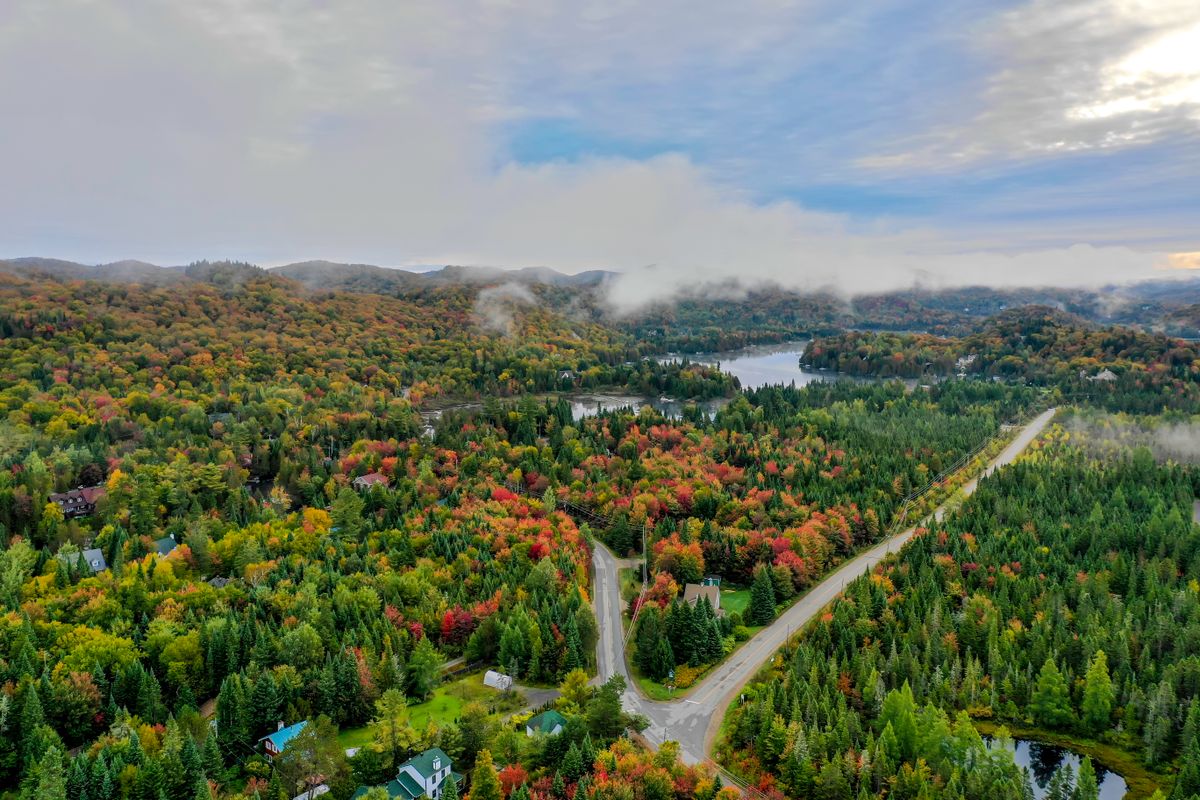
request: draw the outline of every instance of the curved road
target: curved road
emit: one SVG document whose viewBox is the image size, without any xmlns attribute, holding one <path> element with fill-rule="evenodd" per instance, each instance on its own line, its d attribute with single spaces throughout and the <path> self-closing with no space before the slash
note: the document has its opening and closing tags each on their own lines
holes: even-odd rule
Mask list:
<svg viewBox="0 0 1200 800">
<path fill-rule="evenodd" d="M 682 759 L 691 764 L 705 761 L 726 710 L 740 689 L 783 644 L 841 592 L 845 585 L 874 567 L 889 554 L 897 551 L 915 535 L 916 525 L 893 536 L 848 561 L 813 588 L 768 627 L 759 632 L 692 689 L 688 696 L 668 702 L 650 700 L 638 691 L 627 668 L 624 656 L 622 612 L 617 559 L 600 543 L 594 547 L 595 609 L 601 634 L 597 647 L 598 678 L 603 681 L 615 674 L 623 675 L 628 685 L 622 700 L 627 711 L 644 714 L 651 722 L 644 734 L 655 746 L 669 740 L 679 741 Z M 1015 460 L 1048 424 L 1057 409 L 1049 409 L 1030 422 L 983 472 L 982 477 Z M 963 494 L 970 495 L 978 484 L 978 477 L 963 486 Z M 945 505 L 934 511 L 933 518 L 940 520 L 945 510 Z"/>
</svg>

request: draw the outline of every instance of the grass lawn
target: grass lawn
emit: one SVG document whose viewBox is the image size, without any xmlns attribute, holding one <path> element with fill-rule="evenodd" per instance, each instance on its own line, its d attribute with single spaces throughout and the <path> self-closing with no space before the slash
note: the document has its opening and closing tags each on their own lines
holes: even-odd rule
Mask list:
<svg viewBox="0 0 1200 800">
<path fill-rule="evenodd" d="M 750 600 L 750 588 L 744 588 L 735 590 L 723 589 L 720 594 L 720 600 L 721 608 L 728 614 L 736 613 L 744 617 L 747 608 Z"/>
<path fill-rule="evenodd" d="M 522 704 L 515 694 L 507 698 L 499 692 L 483 685 L 483 673 L 479 672 L 443 684 L 436 689 L 426 702 L 409 704 L 410 724 L 413 728 L 422 729 L 432 720 L 439 724 L 454 722 L 460 717 L 464 706 L 471 701 L 481 702 L 491 713 L 498 715 L 517 710 Z M 360 747 L 370 743 L 371 739 L 368 727 L 364 726 L 340 731 L 337 738 L 344 748 Z"/>
</svg>

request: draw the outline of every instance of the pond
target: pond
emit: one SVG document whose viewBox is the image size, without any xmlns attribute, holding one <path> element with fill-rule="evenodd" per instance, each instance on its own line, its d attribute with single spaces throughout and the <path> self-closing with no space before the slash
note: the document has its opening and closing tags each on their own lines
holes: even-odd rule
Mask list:
<svg viewBox="0 0 1200 800">
<path fill-rule="evenodd" d="M 1027 739 L 1012 739 L 1014 762 L 1028 770 L 1035 800 L 1041 800 L 1046 797 L 1048 788 L 1055 771 L 1068 764 L 1076 775 L 1082 762 L 1080 755 L 1062 746 Z M 1092 765 L 1096 773 L 1100 800 L 1120 800 L 1126 795 L 1127 785 L 1122 776 L 1105 768 L 1093 760 Z M 996 740 L 988 738 L 990 743 L 995 744 Z"/>
</svg>

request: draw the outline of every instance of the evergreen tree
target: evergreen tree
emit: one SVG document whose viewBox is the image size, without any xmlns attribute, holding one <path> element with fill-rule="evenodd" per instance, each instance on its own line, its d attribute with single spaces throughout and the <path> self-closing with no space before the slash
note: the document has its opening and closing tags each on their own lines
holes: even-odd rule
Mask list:
<svg viewBox="0 0 1200 800">
<path fill-rule="evenodd" d="M 1037 724 L 1054 729 L 1068 726 L 1074 720 L 1067 684 L 1052 658 L 1048 657 L 1040 670 L 1031 702 L 1030 711 Z"/>
<path fill-rule="evenodd" d="M 30 800 L 67 800 L 66 785 L 61 752 L 56 746 L 50 746 L 36 766 L 36 782 L 32 791 L 29 796 Z"/>
<path fill-rule="evenodd" d="M 760 565 L 755 572 L 751 590 L 749 605 L 747 609 L 747 621 L 754 625 L 768 625 L 775 619 L 776 611 L 774 586 L 768 567 Z"/>
<path fill-rule="evenodd" d="M 1073 794 L 1071 800 L 1099 800 L 1099 789 L 1097 777 L 1090 758 L 1084 757 L 1081 763 Z"/>
<path fill-rule="evenodd" d="M 1085 729 L 1094 736 L 1109 729 L 1112 709 L 1115 699 L 1114 691 L 1109 674 L 1106 655 L 1103 650 L 1098 650 L 1092 660 L 1086 673 L 1084 691 L 1081 708 Z"/>
</svg>

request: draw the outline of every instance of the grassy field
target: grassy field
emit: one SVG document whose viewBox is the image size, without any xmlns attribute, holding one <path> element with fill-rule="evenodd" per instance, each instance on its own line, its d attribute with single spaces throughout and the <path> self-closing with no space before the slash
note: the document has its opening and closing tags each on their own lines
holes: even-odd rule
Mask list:
<svg viewBox="0 0 1200 800">
<path fill-rule="evenodd" d="M 439 724 L 450 723 L 458 719 L 467 703 L 474 701 L 480 702 L 494 714 L 510 713 L 520 707 L 521 703 L 516 694 L 506 698 L 502 693 L 483 685 L 483 673 L 475 673 L 439 686 L 426 702 L 409 705 L 410 723 L 413 728 L 422 729 L 432 720 Z M 361 747 L 371 742 L 368 726 L 339 731 L 338 739 L 344 748 Z"/>
</svg>

